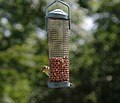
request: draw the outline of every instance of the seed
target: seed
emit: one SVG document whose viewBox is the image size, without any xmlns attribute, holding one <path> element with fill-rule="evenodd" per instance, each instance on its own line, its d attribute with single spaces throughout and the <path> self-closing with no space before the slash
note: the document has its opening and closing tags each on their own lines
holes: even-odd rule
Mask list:
<svg viewBox="0 0 120 103">
<path fill-rule="evenodd" d="M 50 58 L 50 80 L 53 81 L 51 80 L 56 81 L 62 81 L 70 79 L 69 78 L 69 61 L 67 57 L 65 55 L 62 59 L 62 57 L 57 57 L 59 58 L 54 57 Z"/>
</svg>

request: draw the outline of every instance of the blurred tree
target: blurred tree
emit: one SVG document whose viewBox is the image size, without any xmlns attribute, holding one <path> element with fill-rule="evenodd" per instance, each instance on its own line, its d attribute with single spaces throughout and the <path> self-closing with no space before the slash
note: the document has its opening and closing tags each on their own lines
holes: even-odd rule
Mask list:
<svg viewBox="0 0 120 103">
<path fill-rule="evenodd" d="M 46 0 L 0 0 L 0 103 L 54 103 L 73 103 L 71 102 L 80 103 L 78 102 L 87 103 L 119 103 L 120 92 L 120 82 L 119 78 L 120 74 L 119 72 L 120 62 L 120 28 L 119 30 L 120 22 L 120 16 L 119 12 L 120 8 L 120 4 L 119 0 L 100 0 L 102 1 L 94 0 L 66 0 L 66 2 L 71 3 L 71 8 L 72 26 L 70 38 L 70 81 L 75 85 L 73 88 L 53 89 L 49 89 L 47 86 L 47 82 L 48 78 L 44 74 L 40 73 L 40 67 L 44 64 L 48 64 L 47 41 L 46 34 L 44 30 L 45 25 L 44 20 L 44 11 L 48 1 Z M 61 7 L 58 3 L 56 7 Z M 52 9 L 56 8 L 55 5 Z"/>
<path fill-rule="evenodd" d="M 40 72 L 40 68 L 43 64 L 48 63 L 47 58 L 47 49 L 46 42 L 47 44 L 45 32 L 42 30 L 44 27 L 44 10 L 45 1 L 43 0 L 40 1 L 36 0 L 7 0 L 9 1 L 0 0 L 0 103 L 26 103 L 28 100 L 31 92 L 34 85 L 34 82 L 36 78 Z"/>
<path fill-rule="evenodd" d="M 108 2 L 104 2 L 101 6 L 101 8 L 97 11 L 100 16 L 98 20 L 96 21 L 99 23 L 99 27 L 97 31 L 94 36 L 95 36 L 95 38 L 94 47 L 96 48 L 96 52 L 98 56 L 100 59 L 98 76 L 99 78 L 97 82 L 96 81 L 97 89 L 96 89 L 98 100 L 103 103 L 107 102 L 108 103 L 112 103 L 114 102 L 119 103 L 120 99 L 119 100 L 120 95 L 119 91 L 120 91 L 119 81 L 120 75 L 119 71 L 120 65 L 120 39 L 119 41 L 120 35 L 120 28 L 119 30 L 120 22 L 120 14 L 118 13 L 120 10 L 120 1 L 115 0 L 111 0 Z"/>
<path fill-rule="evenodd" d="M 94 81 L 94 86 L 93 84 L 94 89 L 93 90 L 95 93 L 97 100 L 98 103 L 112 103 L 114 102 L 119 103 L 120 99 L 119 100 L 120 95 L 119 90 L 120 92 L 119 80 L 120 76 L 119 78 L 120 57 L 120 53 L 119 55 L 120 49 L 120 39 L 119 41 L 120 36 L 120 32 L 119 28 L 120 24 L 120 14 L 118 13 L 120 9 L 120 1 L 116 0 L 108 0 L 106 1 L 102 0 L 98 3 L 98 1 L 96 0 L 90 0 L 86 5 L 90 6 L 84 8 L 89 10 L 89 14 L 88 15 L 93 17 L 94 18 L 97 25 L 98 26 L 94 34 L 94 40 L 91 44 L 91 47 L 94 51 L 94 53 L 92 57 L 91 57 L 93 61 L 93 58 L 95 58 L 95 60 L 91 65 L 87 67 L 89 71 L 89 76 L 91 73 L 94 74 L 94 78 L 92 80 L 92 78 L 90 79 L 91 83 Z M 86 70 L 83 66 L 83 70 L 86 74 Z M 95 4 L 98 5 L 96 8 Z M 86 88 L 88 84 L 86 84 Z M 82 71 L 80 72 L 84 73 Z M 84 74 L 83 74 L 84 76 L 86 75 Z M 89 69 L 91 68 L 92 70 Z M 84 78 L 83 80 L 85 81 Z M 82 0 L 78 0 L 80 1 Z M 97 3 L 95 3 L 96 1 Z M 82 68 L 80 69 L 82 70 Z M 94 73 L 95 71 L 95 75 Z M 95 77 L 96 75 L 96 79 Z M 92 9 L 89 9 L 90 8 Z M 88 59 L 87 60 L 88 62 Z"/>
</svg>

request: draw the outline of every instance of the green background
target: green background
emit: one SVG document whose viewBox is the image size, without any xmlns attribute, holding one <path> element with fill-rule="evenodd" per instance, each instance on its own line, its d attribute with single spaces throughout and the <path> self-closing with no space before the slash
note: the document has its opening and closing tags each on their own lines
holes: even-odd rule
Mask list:
<svg viewBox="0 0 120 103">
<path fill-rule="evenodd" d="M 44 65 L 48 65 L 48 52 L 47 35 L 45 29 L 45 7 L 52 1 L 50 0 L 0 0 L 0 103 L 81 103 L 120 103 L 120 0 L 63 0 L 69 4 L 70 4 L 71 10 L 71 30 L 69 46 L 70 46 L 70 82 L 72 82 L 74 86 L 71 88 L 53 89 L 47 88 L 48 77 L 39 70 Z M 52 7 L 51 10 L 58 7 L 66 11 L 66 8 L 64 8 L 58 3 Z"/>
</svg>

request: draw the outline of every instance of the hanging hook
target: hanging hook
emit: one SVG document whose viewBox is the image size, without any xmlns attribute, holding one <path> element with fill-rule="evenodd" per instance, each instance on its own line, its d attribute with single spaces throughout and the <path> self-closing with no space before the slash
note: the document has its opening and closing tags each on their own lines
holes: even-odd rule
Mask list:
<svg viewBox="0 0 120 103">
<path fill-rule="evenodd" d="M 58 2 L 64 5 L 68 8 L 68 14 L 69 26 L 69 30 L 70 28 L 71 23 L 70 12 L 70 6 L 66 3 L 60 0 L 56 0 L 54 1 L 47 6 L 45 10 L 46 14 L 46 23 L 47 21 L 48 9 L 48 8 L 54 4 L 54 3 Z M 46 27 L 46 29 L 47 29 L 47 28 Z"/>
</svg>

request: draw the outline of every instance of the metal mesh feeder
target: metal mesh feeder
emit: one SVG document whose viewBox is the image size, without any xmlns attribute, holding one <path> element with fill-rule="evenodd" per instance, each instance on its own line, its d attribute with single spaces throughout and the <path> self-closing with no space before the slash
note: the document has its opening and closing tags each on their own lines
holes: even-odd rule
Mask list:
<svg viewBox="0 0 120 103">
<path fill-rule="evenodd" d="M 70 13 L 69 6 L 65 3 L 59 0 L 56 0 L 48 6 L 46 10 L 46 21 L 47 25 L 46 26 L 48 37 L 49 54 L 50 73 L 49 81 L 48 83 L 48 87 L 52 88 L 69 87 L 70 87 L 69 78 L 69 45 L 70 23 Z M 63 4 L 68 7 L 68 14 L 67 14 L 63 11 L 59 9 L 54 10 L 48 13 L 47 12 L 48 7 L 49 7 L 56 2 L 59 2 Z"/>
</svg>

